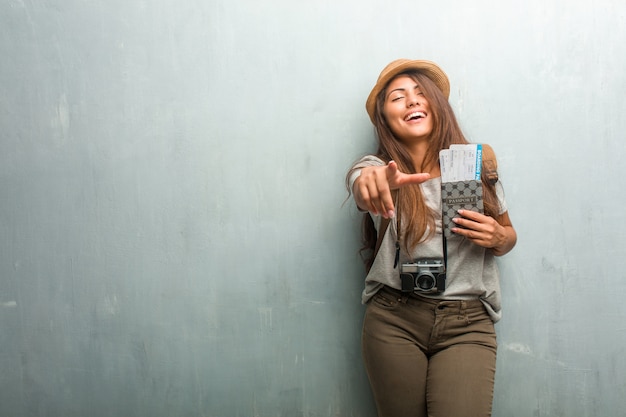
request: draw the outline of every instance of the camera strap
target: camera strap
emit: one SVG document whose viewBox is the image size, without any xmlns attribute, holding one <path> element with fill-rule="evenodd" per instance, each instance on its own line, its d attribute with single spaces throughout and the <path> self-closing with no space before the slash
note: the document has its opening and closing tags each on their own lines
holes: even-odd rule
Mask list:
<svg viewBox="0 0 626 417">
<path fill-rule="evenodd" d="M 444 273 L 448 272 L 447 271 L 447 240 L 444 233 L 442 233 L 443 249 L 444 270 Z"/>
</svg>

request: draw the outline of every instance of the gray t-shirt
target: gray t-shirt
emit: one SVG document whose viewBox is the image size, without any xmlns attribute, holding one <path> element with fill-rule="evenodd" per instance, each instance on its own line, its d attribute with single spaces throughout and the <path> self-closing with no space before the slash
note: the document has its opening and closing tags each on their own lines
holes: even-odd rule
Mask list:
<svg viewBox="0 0 626 417">
<path fill-rule="evenodd" d="M 437 299 L 456 300 L 481 299 L 493 321 L 497 322 L 501 317 L 501 299 L 498 268 L 492 251 L 476 245 L 464 237 L 456 236 L 447 239 L 448 254 L 445 291 L 440 294 L 424 294 L 424 296 Z M 390 223 L 387 229 L 376 258 L 365 280 L 365 286 L 362 296 L 362 302 L 367 303 L 376 292 L 384 285 L 400 289 L 399 266 L 394 269 L 394 263 L 396 250 L 397 230 L 395 217 Z M 428 240 L 418 245 L 410 256 L 401 250 L 400 263 L 412 261 L 419 258 L 434 257 L 443 258 L 442 222 L 441 217 L 441 178 L 437 177 L 420 184 L 421 190 L 427 205 L 440 214 L 436 219 L 436 233 Z M 370 155 L 361 159 L 354 167 L 379 166 L 386 164 L 378 158 Z M 502 186 L 499 180 L 496 184 L 496 191 L 500 205 L 500 214 L 505 213 L 507 209 Z M 376 229 L 379 230 L 382 217 L 372 215 Z M 356 171 L 350 178 L 350 190 L 360 172 Z"/>
</svg>

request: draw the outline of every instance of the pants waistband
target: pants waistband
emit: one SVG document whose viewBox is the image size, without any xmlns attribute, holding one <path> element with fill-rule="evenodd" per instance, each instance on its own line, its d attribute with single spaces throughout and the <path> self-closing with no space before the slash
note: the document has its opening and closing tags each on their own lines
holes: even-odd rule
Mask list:
<svg viewBox="0 0 626 417">
<path fill-rule="evenodd" d="M 477 298 L 465 300 L 457 300 L 439 299 L 427 297 L 415 292 L 406 293 L 386 285 L 379 291 L 383 291 L 397 299 L 401 299 L 406 302 L 408 300 L 417 300 L 421 303 L 440 309 L 445 308 L 450 308 L 464 310 L 478 308 L 484 309 L 484 305 L 481 300 Z"/>
</svg>

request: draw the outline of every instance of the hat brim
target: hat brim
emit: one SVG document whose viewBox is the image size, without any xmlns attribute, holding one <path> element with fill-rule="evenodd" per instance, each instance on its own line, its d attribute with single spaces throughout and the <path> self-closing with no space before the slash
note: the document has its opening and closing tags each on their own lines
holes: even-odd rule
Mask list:
<svg viewBox="0 0 626 417">
<path fill-rule="evenodd" d="M 387 85 L 397 75 L 410 70 L 414 70 L 424 74 L 435 84 L 447 99 L 449 98 L 450 90 L 449 80 L 446 74 L 438 65 L 433 62 L 425 60 L 417 60 L 399 59 L 388 64 L 381 73 L 374 87 L 370 93 L 366 102 L 366 109 L 373 123 L 376 106 L 376 100 L 378 95 Z"/>
</svg>

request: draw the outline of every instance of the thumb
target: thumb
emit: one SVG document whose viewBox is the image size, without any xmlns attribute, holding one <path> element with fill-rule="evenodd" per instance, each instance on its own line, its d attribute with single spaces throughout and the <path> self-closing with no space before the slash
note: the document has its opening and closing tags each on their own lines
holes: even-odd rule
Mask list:
<svg viewBox="0 0 626 417">
<path fill-rule="evenodd" d="M 396 162 L 392 160 L 387 164 L 387 179 L 389 180 L 393 178 L 397 173 L 398 171 L 398 167 Z"/>
</svg>

